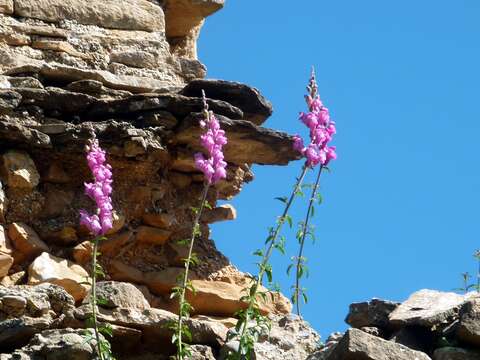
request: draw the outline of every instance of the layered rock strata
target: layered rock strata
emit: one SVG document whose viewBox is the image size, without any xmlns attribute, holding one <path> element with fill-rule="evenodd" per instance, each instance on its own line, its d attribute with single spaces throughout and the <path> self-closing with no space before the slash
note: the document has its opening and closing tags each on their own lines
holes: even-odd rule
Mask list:
<svg viewBox="0 0 480 360">
<path fill-rule="evenodd" d="M 229 328 L 236 324 L 235 313 L 246 306 L 240 299 L 249 279 L 232 265 L 216 248 L 209 236 L 209 223 L 235 219 L 236 211 L 231 205 L 217 206 L 217 201 L 230 199 L 241 191 L 243 184 L 253 180 L 252 164 L 284 165 L 297 158 L 290 135 L 260 126 L 272 114 L 272 106 L 256 89 L 240 83 L 204 79 L 206 68 L 196 59 L 196 41 L 205 17 L 224 6 L 221 0 L 183 1 L 111 0 L 0 0 L 0 282 L 0 352 L 13 353 L 0 359 L 49 357 L 62 343 L 82 360 L 94 356 L 92 347 L 80 342 L 79 336 L 89 312 L 87 278 L 92 249 L 88 231 L 79 225 L 78 214 L 80 208 L 92 210 L 92 202 L 84 195 L 83 183 L 92 180 L 84 156 L 84 148 L 93 129 L 108 154 L 114 177 L 114 227 L 100 246 L 102 264 L 106 272 L 105 294 L 115 293 L 108 305 L 100 309 L 100 319 L 114 324 L 114 348 L 121 358 L 131 358 L 141 350 L 156 359 L 171 355 L 170 332 L 164 325 L 176 316 L 177 306 L 168 296 L 181 271 L 186 249 L 177 243 L 190 234 L 193 218 L 191 207 L 198 205 L 203 177 L 194 167 L 193 154 L 199 150 L 199 117 L 202 109 L 201 90 L 206 90 L 210 109 L 216 113 L 230 141 L 226 147 L 227 178 L 209 191 L 208 201 L 214 207 L 205 213 L 201 222 L 202 235 L 194 247 L 201 263 L 192 270 L 191 279 L 198 292 L 187 295 L 194 308 L 190 322 L 197 359 L 208 359 L 219 356 Z M 279 293 L 261 303 L 262 312 L 279 320 L 291 311 L 291 303 Z M 305 349 L 298 352 L 295 343 L 289 353 L 303 357 L 314 348 L 319 336 L 309 329 Z"/>
</svg>

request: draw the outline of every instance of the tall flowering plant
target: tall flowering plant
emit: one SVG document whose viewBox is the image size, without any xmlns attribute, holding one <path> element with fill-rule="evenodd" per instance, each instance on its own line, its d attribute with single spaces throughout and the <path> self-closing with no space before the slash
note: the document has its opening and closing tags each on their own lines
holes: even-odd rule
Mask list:
<svg viewBox="0 0 480 360">
<path fill-rule="evenodd" d="M 111 197 L 112 190 L 112 168 L 106 161 L 106 153 L 100 146 L 94 132 L 92 130 L 92 137 L 89 143 L 86 147 L 87 155 L 86 154 L 87 162 L 94 179 L 93 183 L 85 183 L 85 194 L 95 202 L 96 206 L 96 213 L 90 214 L 84 210 L 80 210 L 80 223 L 88 228 L 91 233 L 95 236 L 93 242 L 91 289 L 91 296 L 92 316 L 91 321 L 94 333 L 87 339 L 96 341 L 97 350 L 100 360 L 106 360 L 113 359 L 109 342 L 100 337 L 100 333 L 112 336 L 111 326 L 105 325 L 99 326 L 97 320 L 97 304 L 99 300 L 96 295 L 96 284 L 97 276 L 103 275 L 103 271 L 101 267 L 97 262 L 98 250 L 98 243 L 112 227 L 113 218 L 112 213 L 113 209 Z"/>
<path fill-rule="evenodd" d="M 224 130 L 221 129 L 218 119 L 209 111 L 204 91 L 202 91 L 203 105 L 203 118 L 200 122 L 200 127 L 205 131 L 200 137 L 200 143 L 207 155 L 206 157 L 203 153 L 195 153 L 194 158 L 196 168 L 204 174 L 204 186 L 199 208 L 194 209 L 195 216 L 191 236 L 187 244 L 189 247 L 188 255 L 184 262 L 185 269 L 182 275 L 176 281 L 180 284 L 173 288 L 171 298 L 179 298 L 179 311 L 178 320 L 170 326 L 173 331 L 172 341 L 177 347 L 176 359 L 181 360 L 191 357 L 191 352 L 188 344 L 184 342 L 184 338 L 191 341 L 191 334 L 189 328 L 184 323 L 184 319 L 189 317 L 192 307 L 186 300 L 185 296 L 187 290 L 195 292 L 193 285 L 188 279 L 190 267 L 198 263 L 198 260 L 193 251 L 194 242 L 196 237 L 201 235 L 199 223 L 204 208 L 209 206 L 206 200 L 209 189 L 219 181 L 226 178 L 226 170 L 227 164 L 224 159 L 223 148 L 227 143 L 227 138 Z"/>
<path fill-rule="evenodd" d="M 313 69 L 307 89 L 308 93 L 305 97 L 309 111 L 300 113 L 300 120 L 308 127 L 309 131 L 310 142 L 308 146 L 304 146 L 301 136 L 295 135 L 294 148 L 302 154 L 306 159 L 306 165 L 310 168 L 318 167 L 318 172 L 315 183 L 313 185 L 305 220 L 300 223 L 300 228 L 296 235 L 299 242 L 299 251 L 297 256 L 291 259 L 295 261 L 287 268 L 287 274 L 295 265 L 295 282 L 293 289 L 292 301 L 296 308 L 297 315 L 300 315 L 300 304 L 299 297 L 303 297 L 304 302 L 308 301 L 305 289 L 300 287 L 300 280 L 308 271 L 306 264 L 306 259 L 303 254 L 306 236 L 309 235 L 314 239 L 313 229 L 310 227 L 309 223 L 314 213 L 314 202 L 321 202 L 321 197 L 318 193 L 320 178 L 323 170 L 326 169 L 330 161 L 337 158 L 336 147 L 330 145 L 336 130 L 335 122 L 331 120 L 328 108 L 325 107 L 320 99 L 314 71 Z"/>
</svg>

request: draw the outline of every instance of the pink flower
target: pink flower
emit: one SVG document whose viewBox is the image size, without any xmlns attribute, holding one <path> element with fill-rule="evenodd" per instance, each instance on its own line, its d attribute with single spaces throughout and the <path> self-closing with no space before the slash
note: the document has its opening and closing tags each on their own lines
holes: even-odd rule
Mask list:
<svg viewBox="0 0 480 360">
<path fill-rule="evenodd" d="M 106 163 L 106 153 L 99 145 L 98 140 L 94 137 L 87 148 L 87 162 L 95 181 L 92 183 L 85 183 L 85 194 L 95 201 L 97 208 L 96 214 L 91 215 L 84 210 L 80 210 L 80 223 L 84 225 L 96 236 L 103 235 L 112 228 L 113 215 L 112 213 L 113 209 L 111 197 L 112 189 L 112 177 L 111 166 Z"/>
<path fill-rule="evenodd" d="M 225 144 L 227 144 L 227 139 L 224 130 L 220 129 L 220 125 L 218 119 L 210 112 L 208 112 L 208 119 L 200 121 L 200 126 L 206 130 L 205 133 L 201 135 L 200 140 L 201 145 L 206 151 L 208 155 L 208 159 L 201 153 L 196 153 L 194 156 L 195 164 L 197 169 L 203 172 L 206 180 L 210 185 L 217 183 L 220 180 L 226 178 L 226 168 L 227 164 L 224 160 L 224 155 L 222 149 Z"/>
<path fill-rule="evenodd" d="M 329 110 L 324 106 L 317 93 L 318 89 L 313 71 L 307 89 L 309 93 L 305 98 L 310 112 L 305 113 L 300 113 L 300 120 L 309 128 L 310 144 L 305 147 L 302 139 L 297 134 L 293 138 L 293 149 L 301 153 L 306 159 L 308 167 L 313 167 L 319 164 L 323 166 L 328 164 L 332 160 L 337 158 L 334 146 L 328 145 L 336 132 L 335 123 L 330 118 Z"/>
</svg>

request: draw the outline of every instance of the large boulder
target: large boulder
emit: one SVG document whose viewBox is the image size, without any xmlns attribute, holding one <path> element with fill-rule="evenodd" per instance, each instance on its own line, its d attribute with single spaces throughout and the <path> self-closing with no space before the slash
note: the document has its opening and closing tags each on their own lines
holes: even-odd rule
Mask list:
<svg viewBox="0 0 480 360">
<path fill-rule="evenodd" d="M 426 354 L 418 351 L 412 350 L 405 346 L 390 342 L 357 329 L 349 329 L 340 341 L 324 360 L 413 360 L 430 360 L 430 357 Z M 316 360 L 313 355 L 309 360 Z"/>
<path fill-rule="evenodd" d="M 368 327 L 374 327 L 385 328 L 389 327 L 389 314 L 398 307 L 399 303 L 378 299 L 375 298 L 368 302 L 352 303 L 349 307 L 349 312 L 345 320 L 345 322 L 355 328 Z"/>
<path fill-rule="evenodd" d="M 10 224 L 8 228 L 8 234 L 9 238 L 13 244 L 16 251 L 23 256 L 15 255 L 21 259 L 31 259 L 43 252 L 49 251 L 49 247 L 42 241 L 34 229 L 27 225 L 19 222 Z"/>
<path fill-rule="evenodd" d="M 466 302 L 461 308 L 460 313 L 460 321 L 458 325 L 456 335 L 459 340 L 464 343 L 476 347 L 480 347 L 480 297 L 476 297 Z"/>
<path fill-rule="evenodd" d="M 389 316 L 389 320 L 393 326 L 400 327 L 407 325 L 415 325 L 427 327 L 447 325 L 458 316 L 459 309 L 462 304 L 470 295 L 461 295 L 454 293 L 423 289 L 414 293 L 394 311 Z"/>
<path fill-rule="evenodd" d="M 133 308 L 143 310 L 151 307 L 140 290 L 132 284 L 124 282 L 108 281 L 101 281 L 97 283 L 97 298 L 101 299 L 99 306 L 112 309 L 121 307 L 126 308 Z M 90 303 L 90 296 L 85 296 L 84 303 Z"/>
</svg>

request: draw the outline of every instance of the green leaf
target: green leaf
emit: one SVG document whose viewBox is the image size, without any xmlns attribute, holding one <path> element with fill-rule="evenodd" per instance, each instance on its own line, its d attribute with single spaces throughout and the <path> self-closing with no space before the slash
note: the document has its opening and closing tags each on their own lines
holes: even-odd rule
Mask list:
<svg viewBox="0 0 480 360">
<path fill-rule="evenodd" d="M 281 202 L 286 204 L 288 200 L 288 198 L 286 197 L 276 197 L 275 200 L 277 200 L 281 201 Z"/>
<path fill-rule="evenodd" d="M 287 268 L 287 275 L 290 275 L 291 269 L 293 268 L 294 264 L 290 264 Z"/>
</svg>

